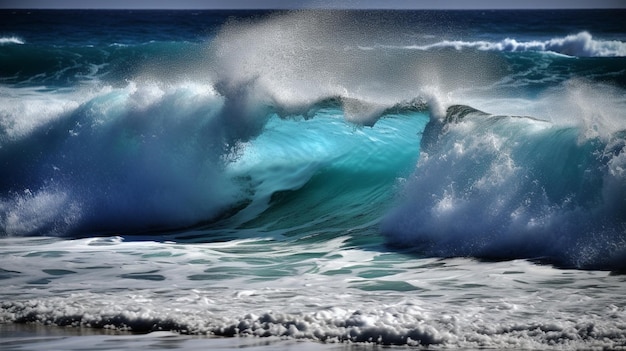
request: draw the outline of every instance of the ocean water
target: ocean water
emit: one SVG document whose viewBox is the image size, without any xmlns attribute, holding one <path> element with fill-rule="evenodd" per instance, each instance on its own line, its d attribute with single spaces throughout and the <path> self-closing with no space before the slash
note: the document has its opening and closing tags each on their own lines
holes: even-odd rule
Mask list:
<svg viewBox="0 0 626 351">
<path fill-rule="evenodd" d="M 111 350 L 144 348 L 351 350 L 410 347 L 436 349 L 626 349 L 626 31 L 624 10 L 528 11 L 0 11 L 0 347 L 4 350 Z"/>
</svg>

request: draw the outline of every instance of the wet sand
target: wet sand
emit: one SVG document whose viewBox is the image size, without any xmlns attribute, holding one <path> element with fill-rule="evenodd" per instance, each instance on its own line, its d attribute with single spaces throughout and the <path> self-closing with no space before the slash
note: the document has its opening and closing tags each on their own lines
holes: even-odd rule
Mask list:
<svg viewBox="0 0 626 351">
<path fill-rule="evenodd" d="M 57 350 L 87 350 L 94 351 L 117 350 L 153 350 L 158 349 L 199 351 L 204 350 L 229 350 L 244 349 L 252 351 L 278 350 L 295 351 L 351 351 L 388 349 L 389 347 L 371 344 L 326 344 L 292 339 L 247 337 L 236 337 L 228 338 L 222 337 L 183 335 L 170 332 L 156 332 L 145 334 L 137 334 L 129 332 L 102 329 L 47 326 L 36 324 L 0 324 L 0 350 L 5 351 L 44 350 L 48 351 Z"/>
</svg>

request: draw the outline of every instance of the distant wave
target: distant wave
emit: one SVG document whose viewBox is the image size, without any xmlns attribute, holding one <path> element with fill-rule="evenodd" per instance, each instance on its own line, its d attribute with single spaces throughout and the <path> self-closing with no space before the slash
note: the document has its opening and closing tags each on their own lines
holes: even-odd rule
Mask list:
<svg viewBox="0 0 626 351">
<path fill-rule="evenodd" d="M 440 48 L 452 48 L 459 50 L 470 48 L 486 51 L 521 52 L 533 51 L 540 52 L 551 52 L 569 56 L 582 57 L 621 57 L 626 56 L 626 43 L 615 40 L 596 40 L 588 31 L 583 31 L 575 34 L 543 41 L 519 41 L 515 39 L 507 38 L 498 42 L 484 41 L 449 41 L 447 40 L 428 45 L 420 46 L 411 46 L 406 48 L 422 50 L 428 50 Z"/>
<path fill-rule="evenodd" d="M 14 37 L 0 37 L 0 45 L 16 44 L 21 45 L 25 44 L 25 42 L 21 39 L 17 37 L 13 36 Z"/>
</svg>

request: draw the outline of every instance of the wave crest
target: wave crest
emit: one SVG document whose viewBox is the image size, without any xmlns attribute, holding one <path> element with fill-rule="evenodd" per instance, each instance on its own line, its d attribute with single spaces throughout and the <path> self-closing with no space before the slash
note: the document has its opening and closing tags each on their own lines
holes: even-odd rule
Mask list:
<svg viewBox="0 0 626 351">
<path fill-rule="evenodd" d="M 13 36 L 11 37 L 0 37 L 0 45 L 9 45 L 14 44 L 21 45 L 25 44 L 25 41 L 24 41 L 20 38 Z"/>
</svg>

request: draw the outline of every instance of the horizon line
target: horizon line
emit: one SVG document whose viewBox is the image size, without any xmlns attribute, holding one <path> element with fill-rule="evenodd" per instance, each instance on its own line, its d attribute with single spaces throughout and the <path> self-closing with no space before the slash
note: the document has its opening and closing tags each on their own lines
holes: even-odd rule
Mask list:
<svg viewBox="0 0 626 351">
<path fill-rule="evenodd" d="M 376 7 L 339 7 L 335 6 L 331 7 L 263 7 L 258 7 L 0 7 L 0 10 L 102 10 L 146 10 L 150 11 L 157 10 L 178 10 L 182 11 L 205 10 L 266 10 L 270 11 L 275 10 L 410 10 L 438 10 L 481 11 L 498 11 L 502 10 L 525 11 L 560 10 L 626 10 L 626 7 L 546 7 L 538 8 L 516 7 L 419 7 L 386 7 L 382 6 Z"/>
<path fill-rule="evenodd" d="M 38 0 L 6 0 L 1 2 L 0 9 L 18 10 L 23 9 L 38 10 L 51 9 L 74 10 L 90 9 L 97 10 L 565 10 L 626 9 L 626 1 L 616 0 L 596 0 L 592 2 L 585 0 L 570 0 L 566 2 L 555 0 L 532 0 L 503 2 L 499 0 L 391 0 L 347 0 L 343 1 L 327 0 L 230 0 L 225 2 L 220 0 L 179 0 L 174 2 L 165 0 L 136 0 L 132 1 L 124 0 L 60 0 L 56 1 Z"/>
</svg>

